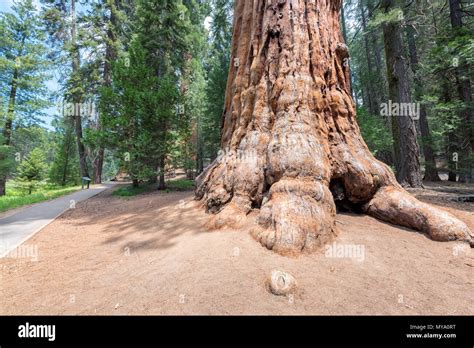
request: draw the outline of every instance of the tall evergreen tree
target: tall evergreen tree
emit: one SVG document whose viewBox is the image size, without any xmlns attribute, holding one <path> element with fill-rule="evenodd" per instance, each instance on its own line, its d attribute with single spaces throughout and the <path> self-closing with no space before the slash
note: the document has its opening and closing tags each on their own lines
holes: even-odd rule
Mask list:
<svg viewBox="0 0 474 348">
<path fill-rule="evenodd" d="M 76 143 L 79 159 L 81 176 L 85 177 L 89 177 L 89 172 L 86 148 L 84 143 L 83 128 L 83 124 L 89 115 L 86 105 L 86 87 L 83 82 L 84 76 L 81 66 L 81 43 L 79 39 L 81 35 L 81 28 L 78 24 L 80 21 L 76 8 L 79 1 L 73 0 L 41 0 L 43 7 L 43 17 L 46 24 L 52 45 L 56 48 L 56 53 L 57 65 L 61 65 L 62 74 L 68 77 L 63 82 L 63 90 L 66 102 L 70 104 L 68 117 L 71 117 L 74 121 L 74 126 L 76 137 Z"/>
<path fill-rule="evenodd" d="M 208 78 L 208 82 L 206 91 L 207 97 L 207 116 L 203 124 L 203 130 L 206 152 L 212 161 L 216 158 L 220 147 L 220 143 L 222 120 L 224 109 L 225 92 L 227 85 L 227 78 L 230 67 L 230 47 L 232 35 L 232 14 L 233 8 L 231 2 L 224 0 L 213 0 L 212 5 L 212 18 L 210 30 L 211 37 L 211 41 Z"/>
<path fill-rule="evenodd" d="M 39 123 L 44 109 L 49 105 L 47 89 L 44 84 L 49 77 L 47 72 L 49 65 L 41 21 L 36 9 L 31 0 L 23 0 L 14 3 L 12 7 L 13 13 L 1 13 L 0 18 L 0 94 L 5 102 L 0 107 L 5 110 L 3 118 L 3 140 L 2 144 L 9 146 L 12 141 L 12 135 L 15 125 L 29 125 Z M 6 175 L 0 175 L 0 196 L 5 195 Z"/>
</svg>

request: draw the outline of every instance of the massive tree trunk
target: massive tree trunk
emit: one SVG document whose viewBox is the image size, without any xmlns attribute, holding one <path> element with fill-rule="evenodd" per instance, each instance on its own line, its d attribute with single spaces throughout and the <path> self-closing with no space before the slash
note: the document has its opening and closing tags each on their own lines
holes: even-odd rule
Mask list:
<svg viewBox="0 0 474 348">
<path fill-rule="evenodd" d="M 252 210 L 260 212 L 251 234 L 263 245 L 282 254 L 296 255 L 303 251 L 310 252 L 332 240 L 337 234 L 335 219 L 337 201 L 352 206 L 380 219 L 426 232 L 435 240 L 458 240 L 471 241 L 470 231 L 464 223 L 443 211 L 417 201 L 399 185 L 389 167 L 374 158 L 361 137 L 350 92 L 348 69 L 344 62 L 349 53 L 340 33 L 340 11 L 342 0 L 237 0 L 235 6 L 232 63 L 227 86 L 220 156 L 197 179 L 196 199 L 202 199 L 208 212 L 215 214 L 209 223 L 209 227 L 240 226 Z"/>
<path fill-rule="evenodd" d="M 411 105 L 411 92 L 409 80 L 408 66 L 401 20 L 392 19 L 386 22 L 383 26 L 384 40 L 390 101 L 395 104 L 401 109 L 407 105 Z M 422 187 L 422 180 L 419 159 L 420 152 L 417 140 L 417 133 L 414 118 L 411 112 L 407 114 L 392 115 L 392 130 L 394 142 L 394 156 L 397 179 L 403 186 L 416 187 Z M 402 15 L 401 5 L 402 0 L 383 0 L 383 6 L 386 12 L 397 10 Z"/>
</svg>

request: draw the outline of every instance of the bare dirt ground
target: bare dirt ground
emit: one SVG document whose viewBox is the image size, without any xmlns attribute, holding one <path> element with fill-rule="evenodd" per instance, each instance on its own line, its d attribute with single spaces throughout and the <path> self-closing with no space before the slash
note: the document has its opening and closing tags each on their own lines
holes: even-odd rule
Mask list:
<svg viewBox="0 0 474 348">
<path fill-rule="evenodd" d="M 474 314 L 472 295 L 474 291 L 474 254 L 468 246 L 454 242 L 446 243 L 436 242 L 417 232 L 383 223 L 364 215 L 338 214 L 339 235 L 336 244 L 362 247 L 363 253 L 355 257 L 328 257 L 324 250 L 294 259 L 280 256 L 263 248 L 249 234 L 247 229 L 237 230 L 207 231 L 204 225 L 208 217 L 193 199 L 193 192 L 153 193 L 127 199 L 112 196 L 110 190 L 79 204 L 32 238 L 26 243 L 38 248 L 38 262 L 25 258 L 0 259 L 0 314 L 134 314 L 290 314 L 353 315 L 372 314 L 439 314 Z M 473 187 L 448 187 L 431 184 L 426 191 L 411 191 L 423 200 L 441 206 L 463 220 L 474 230 L 474 203 L 462 203 L 449 200 L 460 194 L 473 193 Z M 298 290 L 294 295 L 283 297 L 270 294 L 264 286 L 266 278 L 273 269 L 288 271 L 298 280 Z"/>
</svg>

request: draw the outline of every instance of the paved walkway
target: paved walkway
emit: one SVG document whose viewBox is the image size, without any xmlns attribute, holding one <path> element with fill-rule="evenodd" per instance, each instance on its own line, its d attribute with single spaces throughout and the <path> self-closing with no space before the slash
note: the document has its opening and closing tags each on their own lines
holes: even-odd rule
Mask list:
<svg viewBox="0 0 474 348">
<path fill-rule="evenodd" d="M 71 204 L 76 204 L 92 197 L 115 185 L 114 182 L 110 184 L 94 185 L 88 190 L 83 190 L 48 201 L 35 204 L 33 206 L 23 209 L 12 215 L 4 218 L 0 218 L 0 258 L 4 257 L 12 250 L 13 250 L 53 221 L 60 215 L 71 207 Z"/>
</svg>

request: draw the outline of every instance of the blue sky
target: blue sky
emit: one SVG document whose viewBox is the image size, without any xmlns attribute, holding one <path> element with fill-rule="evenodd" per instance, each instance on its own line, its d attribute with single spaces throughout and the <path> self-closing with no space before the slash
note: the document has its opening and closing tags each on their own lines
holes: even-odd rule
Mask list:
<svg viewBox="0 0 474 348">
<path fill-rule="evenodd" d="M 13 5 L 13 0 L 0 0 L 0 11 L 4 11 L 2 12 L 8 11 L 9 13 L 12 3 Z M 33 2 L 38 8 L 40 5 L 40 4 L 39 0 L 33 0 Z"/>
</svg>

